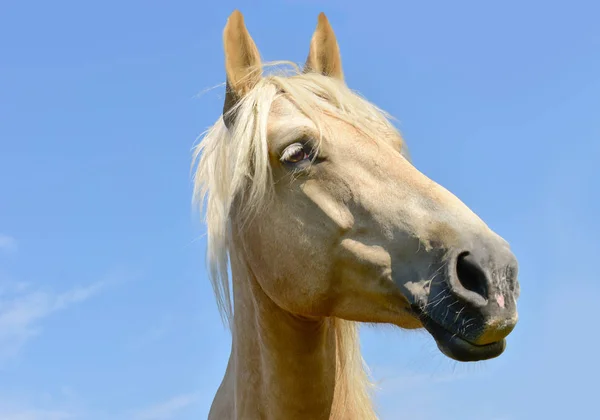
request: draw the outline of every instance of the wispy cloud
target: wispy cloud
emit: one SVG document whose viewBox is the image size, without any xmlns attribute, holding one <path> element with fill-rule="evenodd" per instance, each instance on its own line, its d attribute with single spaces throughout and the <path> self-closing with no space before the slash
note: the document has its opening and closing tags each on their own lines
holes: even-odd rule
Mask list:
<svg viewBox="0 0 600 420">
<path fill-rule="evenodd" d="M 174 322 L 174 316 L 167 314 L 162 316 L 156 324 L 140 335 L 131 337 L 131 338 L 128 344 L 129 349 L 134 350 L 142 349 L 164 338 L 172 330 Z"/>
<path fill-rule="evenodd" d="M 166 401 L 144 409 L 133 412 L 132 415 L 135 420 L 166 420 L 173 419 L 175 415 L 182 410 L 199 402 L 200 396 L 199 392 L 194 392 L 175 396 Z"/>
<path fill-rule="evenodd" d="M 4 410 L 0 409 L 0 417 L 4 420 L 69 420 L 75 418 L 75 414 L 66 411 L 56 410 L 28 409 Z"/>
<path fill-rule="evenodd" d="M 28 395 L 10 392 L 0 395 L 0 419 L 5 420 L 70 420 L 81 419 L 81 411 L 78 407 L 80 402 L 75 392 L 69 387 L 64 386 L 59 389 L 45 390 L 41 393 L 32 389 Z"/>
<path fill-rule="evenodd" d="M 0 233 L 0 251 L 7 252 L 12 252 L 16 251 L 17 247 L 17 243 L 15 239 L 11 236 Z"/>
<path fill-rule="evenodd" d="M 11 284 L 4 286 L 0 298 L 0 362 L 16 354 L 28 340 L 40 333 L 42 320 L 59 311 L 64 310 L 70 306 L 84 301 L 99 293 L 106 283 L 104 280 L 84 286 L 76 287 L 60 293 L 34 288 L 32 286 L 21 283 Z"/>
<path fill-rule="evenodd" d="M 424 388 L 434 386 L 440 384 L 460 381 L 461 380 L 467 377 L 467 375 L 463 373 L 448 373 L 444 374 L 426 373 L 405 373 L 391 376 L 381 380 L 377 383 L 383 392 L 396 393 L 401 390 L 407 389 Z"/>
<path fill-rule="evenodd" d="M 424 372 L 403 369 L 395 365 L 382 364 L 374 366 L 374 371 L 381 379 L 376 382 L 376 392 L 374 396 L 378 411 L 382 418 L 407 418 L 423 420 L 432 420 L 444 417 L 444 409 L 438 402 L 444 400 L 446 389 L 462 385 L 459 383 L 469 377 L 465 372 L 445 372 L 438 369 L 434 371 Z M 401 395 L 402 403 L 398 402 Z"/>
</svg>

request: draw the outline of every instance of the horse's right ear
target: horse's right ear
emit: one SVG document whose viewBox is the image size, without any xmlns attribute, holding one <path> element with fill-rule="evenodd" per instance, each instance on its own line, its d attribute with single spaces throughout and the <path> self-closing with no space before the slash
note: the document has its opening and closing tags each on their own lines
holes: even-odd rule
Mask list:
<svg viewBox="0 0 600 420">
<path fill-rule="evenodd" d="M 223 111 L 223 116 L 225 124 L 228 128 L 234 123 L 235 116 L 232 110 L 235 106 L 260 80 L 262 76 L 262 69 L 260 56 L 259 52 L 244 23 L 243 15 L 236 9 L 229 17 L 223 33 L 223 39 L 225 56 L 226 82 L 226 93 Z"/>
</svg>

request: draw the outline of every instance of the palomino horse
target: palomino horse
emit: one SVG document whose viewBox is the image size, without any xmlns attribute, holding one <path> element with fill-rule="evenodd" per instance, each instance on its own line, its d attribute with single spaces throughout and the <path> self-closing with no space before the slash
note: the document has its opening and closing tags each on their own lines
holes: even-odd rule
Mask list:
<svg viewBox="0 0 600 420">
<path fill-rule="evenodd" d="M 459 361 L 476 361 L 496 357 L 504 351 L 505 339 L 517 322 L 516 302 L 518 295 L 517 262 L 506 243 L 454 195 L 419 172 L 408 160 L 403 140 L 382 111 L 353 92 L 345 85 L 337 41 L 327 18 L 321 13 L 311 43 L 305 69 L 286 76 L 262 74 L 260 55 L 245 26 L 242 15 L 236 10 L 229 18 L 223 33 L 227 82 L 223 115 L 206 134 L 194 153 L 198 163 L 195 176 L 195 198 L 206 206 L 209 272 L 222 314 L 232 331 L 232 348 L 227 369 L 211 408 L 209 419 L 376 419 L 369 394 L 369 383 L 360 353 L 356 327 L 358 322 L 387 323 L 408 329 L 425 327 L 445 355 Z"/>
</svg>

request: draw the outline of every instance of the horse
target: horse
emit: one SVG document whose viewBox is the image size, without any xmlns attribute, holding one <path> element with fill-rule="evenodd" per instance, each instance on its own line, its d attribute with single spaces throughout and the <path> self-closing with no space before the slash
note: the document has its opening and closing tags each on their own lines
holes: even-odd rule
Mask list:
<svg viewBox="0 0 600 420">
<path fill-rule="evenodd" d="M 371 383 L 359 348 L 358 323 L 389 324 L 405 329 L 426 329 L 444 355 L 462 363 L 496 358 L 506 349 L 506 338 L 517 324 L 518 264 L 509 244 L 453 194 L 421 173 L 410 160 L 405 142 L 389 115 L 346 86 L 337 38 L 325 14 L 320 13 L 304 67 L 289 63 L 293 72 L 264 74 L 266 66 L 238 10 L 230 14 L 223 32 L 226 81 L 223 111 L 216 123 L 205 132 L 193 151 L 194 200 L 204 214 L 207 231 L 207 269 L 223 320 L 233 335 L 228 365 L 210 408 L 209 419 L 356 419 L 365 420 L 378 418 L 371 397 Z"/>
</svg>

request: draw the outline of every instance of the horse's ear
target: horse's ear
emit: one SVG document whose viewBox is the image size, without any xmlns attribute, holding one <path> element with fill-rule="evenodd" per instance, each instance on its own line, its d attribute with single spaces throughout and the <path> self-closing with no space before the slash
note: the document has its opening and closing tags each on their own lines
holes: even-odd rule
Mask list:
<svg viewBox="0 0 600 420">
<path fill-rule="evenodd" d="M 226 81 L 226 95 L 223 110 L 223 116 L 226 126 L 230 127 L 233 123 L 234 119 L 234 115 L 230 112 L 237 102 L 245 96 L 260 80 L 262 76 L 262 72 L 261 61 L 259 52 L 244 23 L 243 15 L 236 9 L 229 17 L 223 33 L 223 38 L 225 57 Z"/>
<path fill-rule="evenodd" d="M 319 13 L 317 26 L 312 38 L 309 52 L 304 71 L 307 72 L 317 72 L 327 76 L 333 77 L 342 80 L 344 79 L 340 53 L 337 41 L 333 30 L 327 18 L 324 13 Z"/>
</svg>

